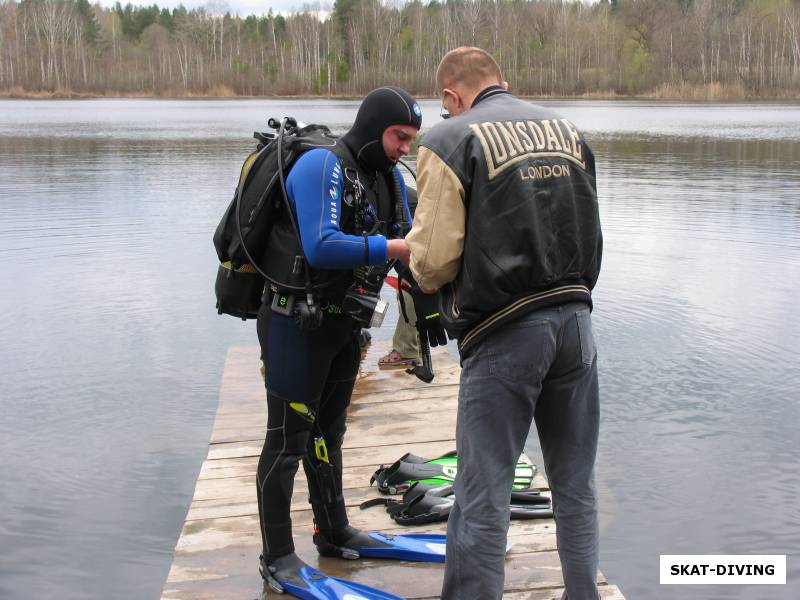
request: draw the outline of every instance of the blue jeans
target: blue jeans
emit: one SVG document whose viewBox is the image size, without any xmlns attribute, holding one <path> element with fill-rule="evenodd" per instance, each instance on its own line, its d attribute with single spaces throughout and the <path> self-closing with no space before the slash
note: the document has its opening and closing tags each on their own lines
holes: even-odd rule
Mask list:
<svg viewBox="0 0 800 600">
<path fill-rule="evenodd" d="M 458 474 L 455 483 L 455 503 L 448 521 L 447 558 L 442 596 L 444 600 L 501 599 L 504 586 L 504 558 L 509 519 L 510 494 L 516 460 L 522 452 L 531 424 L 535 420 L 552 495 L 558 546 L 565 586 L 564 600 L 595 600 L 599 598 L 596 582 L 598 558 L 598 524 L 594 472 L 599 426 L 599 398 L 595 348 L 589 307 L 582 303 L 572 303 L 532 312 L 488 335 L 462 359 L 457 425 Z"/>
</svg>

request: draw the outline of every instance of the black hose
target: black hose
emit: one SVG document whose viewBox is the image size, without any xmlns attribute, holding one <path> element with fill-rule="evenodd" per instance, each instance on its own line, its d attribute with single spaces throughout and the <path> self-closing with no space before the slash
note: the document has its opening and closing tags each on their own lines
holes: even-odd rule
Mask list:
<svg viewBox="0 0 800 600">
<path fill-rule="evenodd" d="M 255 164 L 258 159 L 258 156 L 253 162 L 245 176 L 244 180 L 240 182 L 237 192 L 235 212 L 236 228 L 242 248 L 247 259 L 259 275 L 260 275 L 266 280 L 270 280 L 264 271 L 260 268 L 247 249 L 242 230 L 240 217 L 242 196 L 246 181 L 250 177 L 254 170 Z M 262 195 L 260 202 L 264 200 L 272 187 L 269 185 Z M 266 151 L 263 148 L 261 152 Z"/>
<path fill-rule="evenodd" d="M 426 334 L 419 334 L 420 344 L 420 351 L 423 363 L 422 365 L 417 365 L 410 369 L 407 369 L 407 373 L 414 375 L 425 383 L 431 383 L 434 378 L 434 373 L 432 367 L 432 361 L 430 353 L 430 347 Z"/>
<path fill-rule="evenodd" d="M 407 218 L 400 180 L 400 176 L 392 170 L 393 192 L 395 203 L 394 202 L 395 222 L 399 228 L 398 237 L 404 237 L 406 233 L 410 230 L 411 223 Z"/>
<path fill-rule="evenodd" d="M 237 192 L 235 211 L 236 227 L 242 249 L 248 261 L 256 271 L 260 275 L 267 281 L 271 281 L 268 275 L 264 272 L 253 258 L 247 248 L 243 234 L 241 224 L 241 205 L 243 192 L 246 182 L 254 172 L 259 156 L 253 162 L 245 175 L 244 180 L 240 181 Z M 285 182 L 283 175 L 282 158 L 283 126 L 283 122 L 279 123 L 273 118 L 269 118 L 268 122 L 268 126 L 274 129 L 280 129 L 278 136 L 278 149 L 279 177 L 284 195 L 286 199 Z M 263 202 L 272 189 L 274 178 L 268 183 L 259 200 L 259 205 Z M 294 119 L 287 117 L 283 121 L 297 124 Z M 267 143 L 259 152 L 266 152 Z M 297 231 L 296 224 L 292 221 L 296 231 Z M 290 216 L 293 216 L 290 209 Z"/>
<path fill-rule="evenodd" d="M 411 168 L 407 163 L 402 160 L 398 160 L 398 163 L 408 170 L 415 182 L 417 181 L 416 173 Z"/>
<path fill-rule="evenodd" d="M 435 376 L 433 372 L 429 341 L 426 334 L 417 332 L 420 342 L 420 351 L 422 359 L 422 365 L 416 365 L 412 368 L 405 370 L 409 374 L 413 374 L 425 383 L 431 383 Z M 416 173 L 408 164 L 401 160 L 397 162 L 402 165 L 411 175 L 415 182 L 417 181 Z M 399 182 L 395 176 L 396 194 L 401 194 L 399 187 Z M 400 296 L 401 304 L 403 304 L 402 291 L 400 291 Z M 408 223 L 404 221 L 405 215 L 403 213 L 403 223 L 408 227 Z M 404 315 L 405 313 L 405 307 L 403 306 Z M 401 287 L 398 282 L 398 287 Z"/>
</svg>

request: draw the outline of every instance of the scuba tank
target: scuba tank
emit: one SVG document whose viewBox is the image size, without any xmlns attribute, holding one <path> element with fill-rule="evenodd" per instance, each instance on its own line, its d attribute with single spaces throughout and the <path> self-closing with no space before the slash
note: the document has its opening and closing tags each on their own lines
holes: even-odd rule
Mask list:
<svg viewBox="0 0 800 600">
<path fill-rule="evenodd" d="M 244 160 L 235 193 L 215 231 L 213 242 L 220 262 L 215 283 L 216 305 L 219 314 L 227 314 L 244 319 L 256 318 L 266 282 L 290 289 L 305 290 L 305 282 L 299 277 L 299 264 L 286 266 L 286 261 L 265 261 L 263 257 L 276 255 L 267 248 L 278 223 L 289 223 L 283 201 L 282 170 L 288 171 L 300 155 L 314 147 L 334 148 L 338 142 L 327 127 L 320 125 L 298 125 L 294 119 L 286 118 L 284 127 L 274 119 L 269 119 L 269 126 L 279 133 L 254 132 L 254 136 L 258 141 L 257 149 Z M 280 248 L 291 247 L 301 259 L 302 250 L 294 233 L 284 227 Z M 293 272 L 295 276 L 292 281 L 288 276 Z"/>
</svg>

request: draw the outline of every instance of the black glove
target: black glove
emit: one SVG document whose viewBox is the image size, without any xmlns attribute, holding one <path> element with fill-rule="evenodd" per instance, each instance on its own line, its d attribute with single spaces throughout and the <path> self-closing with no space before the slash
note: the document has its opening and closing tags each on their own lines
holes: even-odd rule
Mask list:
<svg viewBox="0 0 800 600">
<path fill-rule="evenodd" d="M 309 305 L 307 302 L 299 301 L 294 304 L 295 312 L 294 319 L 301 331 L 315 331 L 322 325 L 323 319 L 323 313 L 318 304 Z"/>
<path fill-rule="evenodd" d="M 428 339 L 430 347 L 435 347 L 441 345 L 446 345 L 447 339 L 445 331 L 441 322 L 439 310 L 441 296 L 439 292 L 429 294 L 422 292 L 417 286 L 410 291 L 414 304 L 417 320 L 416 327 L 420 336 L 420 341 Z"/>
</svg>

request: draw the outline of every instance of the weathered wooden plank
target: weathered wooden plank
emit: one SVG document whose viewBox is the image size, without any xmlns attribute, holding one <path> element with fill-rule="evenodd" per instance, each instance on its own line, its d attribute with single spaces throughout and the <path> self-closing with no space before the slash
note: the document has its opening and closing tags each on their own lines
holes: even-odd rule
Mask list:
<svg viewBox="0 0 800 600">
<path fill-rule="evenodd" d="M 186 521 L 192 521 L 202 519 L 222 518 L 257 514 L 256 489 L 253 480 L 248 488 L 239 488 L 247 492 L 243 494 L 224 494 L 220 497 L 197 499 L 192 502 L 186 517 Z M 361 501 L 381 496 L 374 491 L 365 491 L 364 487 L 345 491 L 345 499 L 350 517 L 353 518 L 362 512 L 358 507 Z M 296 483 L 296 494 L 292 502 L 292 511 L 296 512 L 308 509 L 307 496 L 303 488 L 297 487 L 300 483 Z M 366 513 L 370 514 L 387 515 L 385 511 L 381 506 L 366 508 Z"/>
<path fill-rule="evenodd" d="M 253 504 L 254 510 L 245 513 L 219 517 L 211 516 L 187 520 L 184 527 L 184 535 L 191 535 L 208 531 L 214 532 L 209 538 L 207 548 L 214 548 L 213 543 L 230 533 L 235 537 L 247 536 L 254 523 L 257 530 L 258 523 L 250 518 L 257 518 L 257 509 Z M 391 520 L 387 513 L 378 508 L 363 511 L 355 510 L 349 511 L 349 517 L 352 523 L 362 529 L 409 533 L 423 531 L 445 532 L 447 523 L 433 523 L 420 527 L 409 528 L 401 526 Z M 512 520 L 508 538 L 521 548 L 526 548 L 525 536 L 540 536 L 544 534 L 554 534 L 555 526 L 552 519 L 536 519 L 532 520 Z M 293 524 L 298 528 L 298 532 L 310 530 L 313 524 L 313 513 L 307 505 L 292 511 Z M 191 543 L 194 548 L 200 545 L 199 538 L 192 538 Z M 207 502 L 218 504 L 225 501 L 202 501 L 196 504 L 201 506 Z"/>
<path fill-rule="evenodd" d="M 356 445 L 362 447 L 378 445 L 387 438 L 400 438 L 415 444 L 436 440 L 441 430 L 448 430 L 449 438 L 455 426 L 458 386 L 452 384 L 442 384 L 433 390 L 419 387 L 426 385 L 408 375 L 391 372 L 390 376 L 384 376 L 381 388 L 377 388 L 384 401 L 362 401 L 369 396 L 362 395 L 361 402 L 354 401 L 349 410 L 350 421 L 345 447 Z M 230 403 L 220 407 L 211 438 L 211 444 L 215 444 L 263 440 L 266 423 L 266 414 L 263 388 L 251 393 L 251 402 Z M 450 372 L 450 379 L 457 381 L 457 372 Z M 435 428 L 423 427 L 431 422 L 437 424 Z M 364 385 L 367 380 L 360 380 L 358 390 Z M 420 391 L 426 395 L 419 396 Z"/>
<path fill-rule="evenodd" d="M 232 459 L 224 459 L 216 461 L 208 461 L 201 470 L 199 480 L 216 479 L 222 479 L 234 477 L 252 477 L 255 473 L 258 461 L 258 456 Z M 367 487 L 371 476 L 380 465 L 374 464 L 359 466 L 348 466 L 346 455 L 344 459 L 343 479 L 344 487 Z M 303 475 L 302 470 L 298 470 L 295 487 L 300 487 L 300 482 Z"/>
<path fill-rule="evenodd" d="M 259 523 L 257 514 L 227 518 L 217 518 L 188 521 L 184 525 L 176 551 L 184 553 L 195 553 L 221 549 L 231 546 L 239 546 L 260 545 Z M 555 527 L 552 519 L 516 521 L 512 523 L 509 538 L 514 544 L 512 553 L 516 554 L 555 549 Z M 391 520 L 385 512 L 377 511 L 355 511 L 350 514 L 351 523 L 360 529 L 387 531 L 393 533 L 405 533 L 426 531 L 445 532 L 447 523 L 430 524 L 423 527 L 408 528 L 399 526 Z M 310 509 L 294 510 L 292 516 L 296 542 L 310 536 L 313 525 L 313 514 Z"/>
<path fill-rule="evenodd" d="M 256 491 L 255 478 L 251 476 L 241 478 L 205 480 L 199 483 L 195 493 L 195 500 L 236 499 L 251 498 L 255 499 Z M 374 488 L 357 487 L 343 489 L 346 504 L 350 507 L 356 507 L 363 501 L 380 495 Z M 295 483 L 295 491 L 292 501 L 292 508 L 300 510 L 308 506 L 307 495 L 303 479 L 299 478 Z"/>
<path fill-rule="evenodd" d="M 346 464 L 353 466 L 360 465 L 391 464 L 409 450 L 409 445 L 404 441 L 399 441 L 392 438 L 385 440 L 383 444 L 369 447 L 360 446 L 355 442 L 351 442 L 346 435 L 344 445 Z M 259 456 L 263 445 L 263 440 L 232 442 L 212 445 L 209 450 L 208 459 L 212 460 L 252 456 Z M 427 457 L 436 457 L 455 449 L 455 442 L 450 433 L 442 433 L 442 439 L 429 442 L 414 443 L 414 449 L 416 454 Z"/>
<path fill-rule="evenodd" d="M 244 457 L 206 461 L 201 468 L 198 480 L 219 479 L 254 476 L 258 461 L 258 456 Z M 353 461 L 348 450 L 344 456 L 343 478 L 345 487 L 367 487 L 371 476 L 381 464 L 388 464 L 395 461 L 387 461 L 383 463 L 371 462 L 365 465 L 350 465 Z M 534 483 L 534 487 L 546 487 L 546 482 L 542 476 Z M 302 470 L 298 470 L 295 487 L 301 489 L 300 482 L 303 475 Z M 444 452 L 431 454 L 430 459 L 438 456 Z M 418 451 L 418 446 L 414 446 L 414 450 Z"/>
<path fill-rule="evenodd" d="M 249 599 L 262 592 L 264 598 L 281 598 L 266 590 L 257 571 L 259 548 L 237 546 L 211 552 L 204 558 L 199 556 L 177 556 L 162 597 L 173 599 L 196 598 L 236 598 Z M 348 578 L 398 594 L 410 599 L 432 598 L 439 597 L 444 565 L 363 559 L 356 561 L 345 561 L 318 557 L 309 544 L 296 541 L 298 555 L 311 565 L 331 575 Z M 563 585 L 557 552 L 550 551 L 531 554 L 510 554 L 506 561 L 506 584 L 509 590 L 551 590 Z"/>
<path fill-rule="evenodd" d="M 231 516 L 245 514 L 255 514 L 256 502 L 256 488 L 254 476 L 243 478 L 236 478 L 213 480 L 204 480 L 205 486 L 198 488 L 186 518 L 190 520 L 212 516 Z M 383 496 L 374 488 L 356 487 L 343 489 L 345 501 L 351 515 L 359 510 L 359 505 L 366 500 Z M 291 507 L 293 511 L 308 508 L 307 494 L 303 479 L 298 478 L 295 484 L 295 494 L 293 495 Z M 385 512 L 379 507 L 372 507 L 365 510 L 372 512 Z M 249 507 L 249 512 L 241 512 L 245 507 Z"/>
<path fill-rule="evenodd" d="M 418 414 L 424 414 L 437 411 L 456 411 L 457 405 L 458 385 L 443 385 L 424 394 L 416 393 L 412 390 L 399 390 L 392 394 L 384 393 L 386 401 L 378 402 L 363 402 L 350 405 L 348 412 L 348 417 L 389 417 L 393 419 L 404 418 L 407 413 Z M 259 408 L 244 410 L 239 405 L 233 410 L 218 413 L 214 426 L 215 430 L 219 428 L 228 428 L 241 426 L 242 422 L 257 421 L 258 427 L 263 427 L 266 422 L 266 410 L 264 406 L 267 402 L 259 401 Z M 403 406 L 397 405 L 402 401 Z"/>
<path fill-rule="evenodd" d="M 214 569 L 203 566 L 174 567 L 169 576 L 171 587 L 165 588 L 162 598 L 175 600 L 204 598 L 213 599 L 250 600 L 258 594 L 262 598 L 276 599 L 285 598 L 271 593 L 262 583 L 256 572 L 231 574 L 234 566 L 244 563 L 252 566 L 250 571 L 255 571 L 253 564 L 257 559 L 254 553 L 232 550 L 214 553 Z M 433 600 L 440 597 L 437 584 L 441 585 L 442 567 L 438 565 L 423 567 L 414 564 L 405 572 L 396 564 L 388 568 L 396 571 L 383 579 L 401 579 L 406 572 L 414 578 L 425 576 L 434 579 L 428 587 L 432 594 L 420 594 L 410 586 L 402 582 L 396 588 L 389 590 L 386 583 L 382 583 L 385 590 L 405 594 L 410 600 Z M 543 577 L 538 588 L 527 581 L 522 583 L 530 589 L 509 591 L 502 597 L 507 600 L 559 600 L 564 590 L 556 581 L 549 582 Z M 609 584 L 600 576 L 598 587 L 602 600 L 626 600 L 618 588 Z M 367 584 L 380 585 L 377 577 L 369 576 L 374 566 L 365 562 L 355 579 Z M 319 564 L 315 565 L 334 575 L 335 568 Z M 509 589 L 516 585 L 512 579 L 507 582 Z"/>
<path fill-rule="evenodd" d="M 279 598 L 265 589 L 257 570 L 261 542 L 255 497 L 254 477 L 263 440 L 266 419 L 263 383 L 258 374 L 258 348 L 231 348 L 228 354 L 212 442 L 196 486 L 195 495 L 176 548 L 174 561 L 161 597 L 173 600 Z M 459 373 L 458 366 L 441 347 L 433 351 L 437 378 L 431 386 L 399 371 L 380 372 L 374 366 L 379 356 L 388 352 L 388 343 L 374 344 L 366 360 L 351 403 L 344 453 L 345 470 L 343 481 L 350 519 L 355 527 L 398 533 L 424 530 L 444 533 L 447 524 L 432 524 L 424 528 L 400 528 L 379 506 L 362 512 L 355 505 L 366 498 L 378 496 L 377 490 L 366 486 L 369 476 L 379 464 L 389 464 L 410 450 L 419 455 L 434 457 L 453 449 Z M 374 560 L 345 561 L 318 557 L 311 541 L 313 515 L 306 498 L 304 477 L 301 469 L 296 480 L 292 511 L 296 548 L 300 558 L 332 575 L 353 579 L 417 600 L 438 598 L 443 571 L 442 565 Z M 542 600 L 559 597 L 562 590 L 553 519 L 512 521 L 508 538 L 514 545 L 506 561 L 506 596 L 513 600 Z M 606 585 L 600 575 L 602 599 L 625 600 L 617 588 Z M 538 474 L 534 485 L 546 487 L 546 480 Z"/>
<path fill-rule="evenodd" d="M 523 591 L 516 591 L 508 592 L 503 595 L 504 600 L 559 600 L 562 596 L 564 589 L 560 587 L 558 588 Z M 625 599 L 618 587 L 601 582 L 598 587 L 600 594 L 601 600 L 625 600 Z"/>
<path fill-rule="evenodd" d="M 437 398 L 442 397 L 457 396 L 458 392 L 458 381 L 446 382 L 436 379 L 434 384 L 421 388 L 415 385 L 414 387 L 400 387 L 393 389 L 375 391 L 371 393 L 360 393 L 360 389 L 356 388 L 359 393 L 354 393 L 350 406 L 358 406 L 368 404 L 384 404 L 424 398 Z M 409 378 L 413 376 L 405 375 L 404 377 Z"/>
<path fill-rule="evenodd" d="M 401 438 L 409 444 L 440 440 L 443 432 L 453 435 L 455 431 L 456 409 L 448 410 L 439 410 L 422 413 L 407 412 L 400 418 L 390 419 L 383 415 L 360 415 L 359 420 L 348 425 L 348 433 L 345 439 L 360 446 L 372 446 L 391 438 Z M 235 428 L 220 427 L 215 429 L 212 435 L 212 443 L 218 443 L 248 440 L 263 440 L 265 431 L 265 423 L 253 423 L 249 421 Z M 437 428 L 425 427 L 432 422 L 436 423 Z"/>
<path fill-rule="evenodd" d="M 457 384 L 461 369 L 448 353 L 446 349 L 441 347 L 432 349 L 432 355 L 435 377 L 432 383 L 426 384 L 401 370 L 380 371 L 377 367 L 378 358 L 389 350 L 388 342 L 376 342 L 371 347 L 367 357 L 362 364 L 362 368 L 353 397 L 353 402 L 380 402 L 390 398 L 391 394 L 401 391 L 415 389 L 425 393 L 434 393 L 438 387 Z M 263 404 L 264 384 L 258 370 L 260 351 L 257 346 L 229 348 L 221 384 L 219 414 L 224 414 L 241 406 L 251 404 Z M 363 396 L 375 396 L 370 399 Z"/>
<path fill-rule="evenodd" d="M 416 427 L 430 421 L 439 422 L 443 419 L 447 419 L 445 425 L 454 427 L 457 410 L 456 391 L 452 396 L 426 399 L 405 401 L 402 407 L 395 403 L 387 403 L 365 404 L 351 407 L 348 416 L 352 423 L 348 430 L 348 437 L 360 439 L 380 426 L 381 435 L 386 435 L 396 427 Z M 215 425 L 212 443 L 217 443 L 247 439 L 262 439 L 266 426 L 266 414 L 254 415 L 231 415 L 218 419 Z"/>
<path fill-rule="evenodd" d="M 422 389 L 422 385 L 434 389 L 438 387 L 459 384 L 460 370 L 457 365 L 440 364 L 452 360 L 448 355 L 440 355 L 436 358 L 440 363 L 434 366 L 435 377 L 431 384 L 426 384 L 415 377 L 399 370 L 391 371 L 378 371 L 370 372 L 368 376 L 359 380 L 359 384 L 353 395 L 353 399 L 361 399 L 365 396 L 374 397 L 369 401 L 376 402 L 383 398 L 377 394 L 393 393 L 403 389 Z"/>
</svg>

